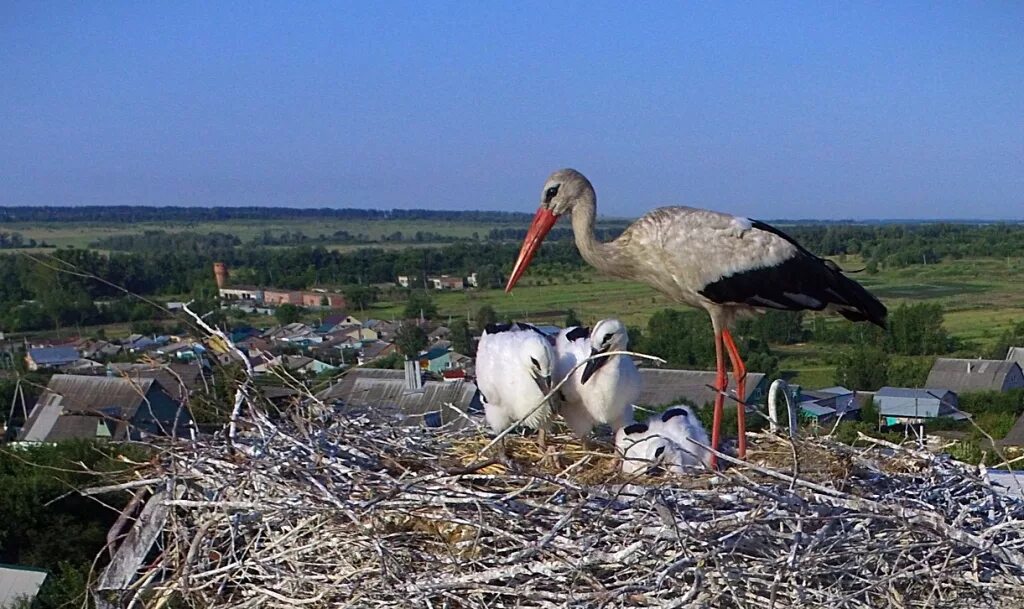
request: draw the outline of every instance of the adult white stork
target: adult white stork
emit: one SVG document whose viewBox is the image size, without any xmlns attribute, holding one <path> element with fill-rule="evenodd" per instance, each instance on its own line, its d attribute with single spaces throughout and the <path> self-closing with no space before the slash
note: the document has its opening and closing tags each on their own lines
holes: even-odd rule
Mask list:
<svg viewBox="0 0 1024 609">
<path fill-rule="evenodd" d="M 641 375 L 630 357 L 619 355 L 595 357 L 579 368 L 573 369 L 587 358 L 609 352 L 626 350 L 628 343 L 627 328 L 617 319 L 602 319 L 591 330 L 579 326 L 561 330 L 556 340 L 556 383 L 570 376 L 560 390 L 563 397 L 559 412 L 577 437 L 585 438 L 597 424 L 606 424 L 617 430 L 633 422 L 632 404 L 640 395 Z"/>
<path fill-rule="evenodd" d="M 712 447 L 717 450 L 724 397 L 728 384 L 724 358 L 727 351 L 737 383 L 739 441 L 739 456 L 745 456 L 745 367 L 729 329 L 736 316 L 765 309 L 834 311 L 853 321 L 868 321 L 884 327 L 887 312 L 885 306 L 856 282 L 844 276 L 838 266 L 809 252 L 789 236 L 765 223 L 731 215 L 687 207 L 665 207 L 650 212 L 628 227 L 620 237 L 609 243 L 598 242 L 593 233 L 596 211 L 596 193 L 587 178 L 573 169 L 564 169 L 551 174 L 544 186 L 540 205 L 525 239 L 505 290 L 510 292 L 529 265 L 546 234 L 563 214 L 571 213 L 576 245 L 582 257 L 600 272 L 617 277 L 648 283 L 676 302 L 703 309 L 710 315 L 714 330 L 716 354 L 716 396 L 712 429 Z"/>
<path fill-rule="evenodd" d="M 554 351 L 547 337 L 534 327 L 524 324 L 488 325 L 479 342 L 476 361 L 477 383 L 485 410 L 485 418 L 495 434 L 500 433 L 521 419 L 524 427 L 539 430 L 538 443 L 546 454 L 545 431 L 552 414 L 550 400 L 541 401 L 550 391 L 555 365 Z"/>
</svg>

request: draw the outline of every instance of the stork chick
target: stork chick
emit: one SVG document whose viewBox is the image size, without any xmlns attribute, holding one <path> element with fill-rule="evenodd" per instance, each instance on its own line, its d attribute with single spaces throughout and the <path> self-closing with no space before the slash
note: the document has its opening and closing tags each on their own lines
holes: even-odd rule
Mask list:
<svg viewBox="0 0 1024 609">
<path fill-rule="evenodd" d="M 678 449 L 679 464 L 683 466 L 713 468 L 712 455 L 706 447 L 710 447 L 710 441 L 698 417 L 689 406 L 678 405 L 670 408 L 663 413 L 650 424 L 653 431 L 670 442 Z"/>
<path fill-rule="evenodd" d="M 563 399 L 559 412 L 577 437 L 585 439 L 597 424 L 606 424 L 617 430 L 633 422 L 632 404 L 639 397 L 641 382 L 640 374 L 631 358 L 621 355 L 601 355 L 608 352 L 623 351 L 628 348 L 628 334 L 625 326 L 617 319 L 605 319 L 598 322 L 591 331 L 581 327 L 569 328 L 560 332 L 556 340 L 557 363 L 556 378 L 559 382 L 569 376 L 561 391 Z M 572 370 L 581 362 L 593 356 L 583 367 Z"/>
<path fill-rule="evenodd" d="M 634 423 L 617 430 L 615 440 L 616 450 L 622 460 L 621 468 L 625 475 L 640 475 L 652 472 L 660 468 L 666 468 L 676 473 L 680 467 L 680 458 L 676 449 L 669 440 L 644 423 Z"/>
<path fill-rule="evenodd" d="M 551 401 L 544 399 L 550 391 L 555 363 L 554 351 L 546 337 L 531 326 L 512 324 L 488 326 L 479 342 L 476 365 L 477 381 L 484 406 L 486 420 L 496 435 L 518 422 L 526 428 L 539 430 L 538 444 L 546 455 L 545 432 L 552 415 Z"/>
</svg>

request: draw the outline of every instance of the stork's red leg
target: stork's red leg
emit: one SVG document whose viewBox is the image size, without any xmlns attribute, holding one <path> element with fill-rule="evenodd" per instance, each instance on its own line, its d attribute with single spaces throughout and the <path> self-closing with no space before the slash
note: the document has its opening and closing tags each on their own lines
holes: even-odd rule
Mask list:
<svg viewBox="0 0 1024 609">
<path fill-rule="evenodd" d="M 745 425 L 745 405 L 746 368 L 729 330 L 725 329 L 722 334 L 724 343 L 732 364 L 733 374 L 737 384 L 737 415 L 738 437 L 738 454 L 739 458 L 745 458 L 746 448 Z"/>
<path fill-rule="evenodd" d="M 716 393 L 714 405 L 711 444 L 711 448 L 716 452 L 719 447 L 719 443 L 722 413 L 724 405 L 725 392 L 728 381 L 726 373 L 723 349 L 723 337 L 722 333 L 716 330 L 715 335 L 716 359 L 716 381 L 715 385 Z M 712 469 L 717 468 L 717 456 L 712 453 L 711 460 L 711 465 Z"/>
</svg>

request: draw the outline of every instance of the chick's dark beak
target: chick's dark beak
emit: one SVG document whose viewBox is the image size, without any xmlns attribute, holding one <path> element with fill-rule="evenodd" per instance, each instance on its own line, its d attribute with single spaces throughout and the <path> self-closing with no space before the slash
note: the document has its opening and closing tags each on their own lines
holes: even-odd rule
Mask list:
<svg viewBox="0 0 1024 609">
<path fill-rule="evenodd" d="M 581 384 L 586 384 L 589 379 L 603 366 L 608 362 L 610 356 L 602 356 L 589 360 L 584 367 L 581 379 Z M 595 356 L 607 350 L 606 349 L 599 351 L 592 348 L 591 356 Z"/>
<path fill-rule="evenodd" d="M 543 394 L 546 395 L 549 393 L 552 383 L 552 378 L 549 374 L 548 376 L 533 376 L 534 381 Z"/>
</svg>

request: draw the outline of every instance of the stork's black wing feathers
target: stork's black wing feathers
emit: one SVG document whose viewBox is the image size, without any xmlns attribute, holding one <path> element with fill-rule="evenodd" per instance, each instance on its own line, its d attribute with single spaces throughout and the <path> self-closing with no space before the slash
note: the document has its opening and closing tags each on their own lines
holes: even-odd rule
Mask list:
<svg viewBox="0 0 1024 609">
<path fill-rule="evenodd" d="M 752 228 L 772 233 L 794 245 L 797 251 L 795 255 L 772 266 L 751 269 L 720 278 L 701 289 L 700 294 L 714 302 L 721 304 L 744 304 L 756 307 L 795 311 L 800 310 L 822 310 L 831 305 L 840 314 L 852 321 L 868 321 L 884 328 L 887 314 L 886 307 L 857 282 L 845 276 L 836 265 L 813 254 L 783 232 L 762 222 L 752 222 Z"/>
<path fill-rule="evenodd" d="M 490 334 L 494 334 L 511 331 L 516 331 L 531 330 L 548 339 L 548 336 L 538 328 L 530 324 L 523 322 L 513 322 L 511 323 L 493 323 L 485 325 L 485 333 Z"/>
<path fill-rule="evenodd" d="M 572 341 L 588 338 L 590 334 L 589 328 L 583 327 L 576 327 L 566 333 L 567 340 Z"/>
</svg>

